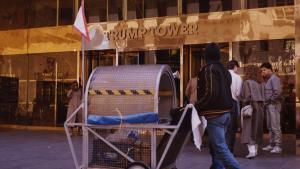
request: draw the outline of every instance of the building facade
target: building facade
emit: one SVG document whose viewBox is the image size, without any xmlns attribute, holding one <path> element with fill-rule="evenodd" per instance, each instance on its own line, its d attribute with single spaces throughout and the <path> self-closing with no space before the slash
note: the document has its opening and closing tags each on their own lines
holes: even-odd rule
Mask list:
<svg viewBox="0 0 300 169">
<path fill-rule="evenodd" d="M 300 48 L 299 44 L 300 0 L 150 0 L 85 0 L 85 11 L 90 30 L 95 33 L 95 38 L 90 42 L 86 42 L 85 63 L 87 76 L 96 66 L 103 66 L 137 64 L 167 64 L 171 66 L 173 72 L 179 71 L 181 78 L 176 80 L 178 100 L 181 105 L 185 104 L 184 90 L 189 79 L 195 76 L 197 71 L 203 64 L 201 57 L 204 53 L 205 44 L 209 42 L 218 42 L 221 48 L 222 61 L 225 65 L 231 59 L 237 59 L 241 65 L 240 73 L 243 74 L 243 67 L 250 65 L 258 65 L 267 61 L 271 62 L 275 71 L 280 77 L 284 86 L 283 108 L 281 113 L 282 119 L 282 130 L 286 133 L 296 134 L 300 140 L 300 106 L 299 102 L 300 88 L 298 78 L 300 74 L 299 62 Z M 0 35 L 1 39 L 0 44 L 0 122 L 6 124 L 56 126 L 61 126 L 65 120 L 67 107 L 66 91 L 72 81 L 81 80 L 81 46 L 82 42 L 80 36 L 72 27 L 81 0 L 11 0 L 7 2 L 0 1 Z"/>
</svg>

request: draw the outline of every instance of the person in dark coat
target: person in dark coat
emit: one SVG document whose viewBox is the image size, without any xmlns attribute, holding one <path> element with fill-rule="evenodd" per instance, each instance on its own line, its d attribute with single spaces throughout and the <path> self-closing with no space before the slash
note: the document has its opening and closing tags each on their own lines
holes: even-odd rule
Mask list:
<svg viewBox="0 0 300 169">
<path fill-rule="evenodd" d="M 198 74 L 197 81 L 197 101 L 195 106 L 200 116 L 205 116 L 207 120 L 207 129 L 210 147 L 210 153 L 212 158 L 212 162 L 211 169 L 219 169 L 223 168 L 230 169 L 240 169 L 240 166 L 238 162 L 230 151 L 226 143 L 225 132 L 230 122 L 230 113 L 233 105 L 232 101 L 231 88 L 230 90 L 231 82 L 231 76 L 229 72 L 220 62 L 220 50 L 217 44 L 211 43 L 206 46 L 204 58 L 206 62 L 206 64 L 201 70 Z"/>
</svg>

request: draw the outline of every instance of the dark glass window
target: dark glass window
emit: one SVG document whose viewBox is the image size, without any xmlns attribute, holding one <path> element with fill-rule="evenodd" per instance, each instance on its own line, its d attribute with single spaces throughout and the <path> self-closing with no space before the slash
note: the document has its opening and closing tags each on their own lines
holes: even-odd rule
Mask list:
<svg viewBox="0 0 300 169">
<path fill-rule="evenodd" d="M 145 17 L 155 17 L 170 16 L 174 16 L 178 14 L 177 0 L 154 0 L 148 1 L 150 0 L 146 0 L 144 1 L 145 11 Z"/>
<path fill-rule="evenodd" d="M 251 8 L 261 8 L 266 7 L 281 6 L 290 5 L 294 5 L 294 0 L 272 0 L 274 1 L 266 0 L 246 0 L 245 2 L 246 8 L 250 9 Z"/>
<path fill-rule="evenodd" d="M 107 21 L 107 0 L 86 0 L 85 3 L 85 10 L 86 18 L 88 23 L 105 22 Z"/>
<path fill-rule="evenodd" d="M 27 99 L 28 103 L 28 114 L 31 114 L 28 117 L 33 125 L 43 125 L 52 126 L 56 125 L 61 126 L 66 119 L 67 106 L 68 104 L 67 91 L 69 88 L 71 82 L 77 80 L 77 63 L 76 52 L 61 52 L 57 53 L 29 54 L 28 67 L 29 68 L 28 73 L 28 87 L 26 91 L 28 91 L 28 95 Z"/>
<path fill-rule="evenodd" d="M 20 124 L 26 124 L 31 121 L 28 118 L 28 104 L 27 100 L 28 96 L 27 90 L 28 86 L 27 78 L 28 80 L 28 59 L 27 55 L 11 55 L 9 56 L 0 56 L 0 113 L 0 123 L 13 124 L 17 123 Z"/>
<path fill-rule="evenodd" d="M 56 24 L 57 6 L 57 1 L 55 0 L 32 0 L 28 2 L 30 2 L 29 15 L 29 26 L 32 27 L 55 26 Z"/>
<path fill-rule="evenodd" d="M 240 0 L 183 0 L 182 3 L 182 9 L 184 14 L 199 13 L 204 13 L 222 11 L 227 11 L 240 9 L 241 5 L 241 4 Z"/>
<path fill-rule="evenodd" d="M 128 10 L 127 15 L 127 19 L 139 19 L 144 18 L 144 0 L 128 0 L 127 5 L 128 6 L 127 9 Z"/>
<path fill-rule="evenodd" d="M 59 3 L 59 25 L 69 25 L 73 24 L 75 16 L 74 9 L 74 0 L 60 0 Z"/>
<path fill-rule="evenodd" d="M 110 21 L 114 21 L 123 20 L 123 0 L 108 0 L 108 20 Z"/>
<path fill-rule="evenodd" d="M 6 1 L 2 0 L 1 2 L 0 0 L 0 30 L 14 29 L 25 28 L 27 27 L 27 16 L 28 4 L 27 0 L 12 0 Z"/>
<path fill-rule="evenodd" d="M 86 71 L 86 73 L 87 71 L 89 76 L 93 69 L 100 66 L 112 66 L 116 64 L 115 54 L 115 50 L 104 50 L 98 51 L 98 50 L 96 51 L 87 51 L 85 52 L 86 58 L 85 62 L 87 63 Z"/>
</svg>

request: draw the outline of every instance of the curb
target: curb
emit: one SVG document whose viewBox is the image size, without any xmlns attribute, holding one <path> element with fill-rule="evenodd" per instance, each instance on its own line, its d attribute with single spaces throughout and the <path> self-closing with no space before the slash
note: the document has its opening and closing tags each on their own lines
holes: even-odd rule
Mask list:
<svg viewBox="0 0 300 169">
<path fill-rule="evenodd" d="M 57 131 L 64 132 L 64 127 L 56 127 L 40 126 L 34 126 L 18 125 L 0 125 L 0 129 L 7 129 L 22 130 L 38 131 Z"/>
</svg>

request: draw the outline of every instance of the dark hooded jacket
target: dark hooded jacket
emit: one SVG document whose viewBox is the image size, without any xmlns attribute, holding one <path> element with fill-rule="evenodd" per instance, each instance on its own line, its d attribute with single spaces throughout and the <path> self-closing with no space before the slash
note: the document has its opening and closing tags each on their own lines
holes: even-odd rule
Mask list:
<svg viewBox="0 0 300 169">
<path fill-rule="evenodd" d="M 232 104 L 231 88 L 230 88 L 232 80 L 229 72 L 220 62 L 220 52 L 219 48 L 216 44 L 212 43 L 207 46 L 205 50 L 205 54 L 204 58 L 208 64 L 202 68 L 198 74 L 197 97 L 197 102 L 195 106 L 200 115 L 203 115 L 207 117 L 215 117 L 231 111 L 233 103 Z"/>
</svg>

